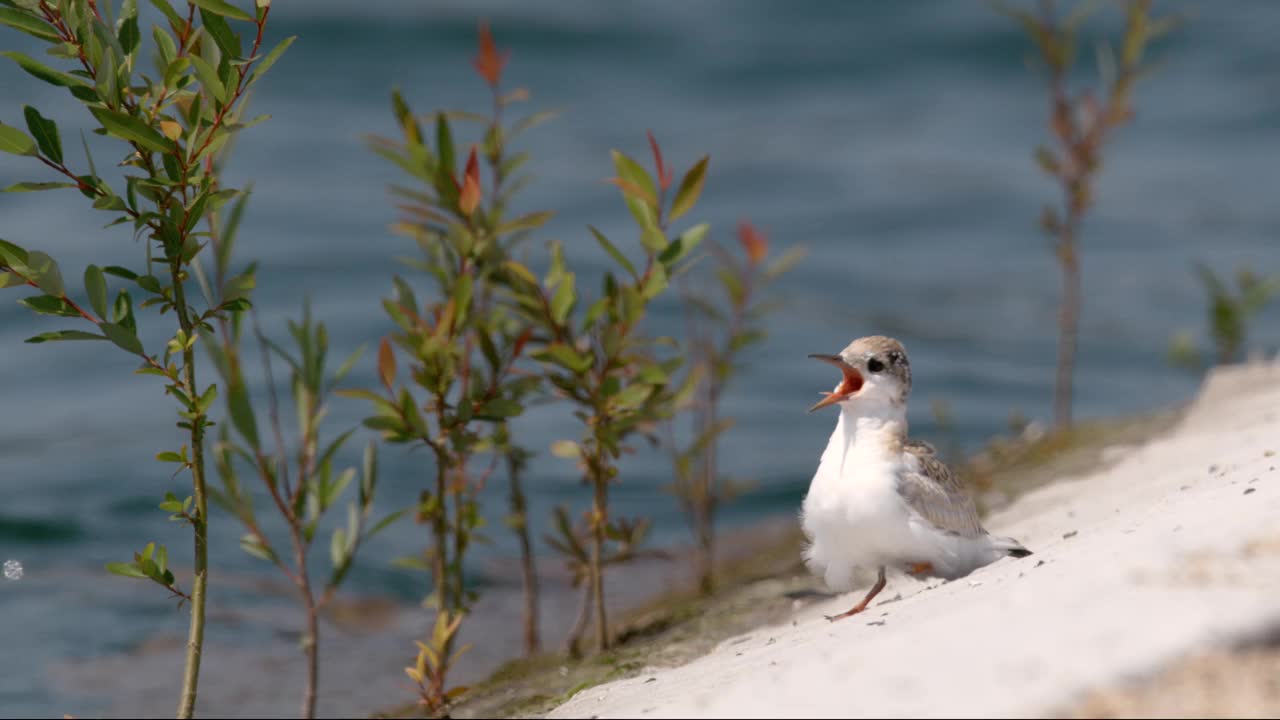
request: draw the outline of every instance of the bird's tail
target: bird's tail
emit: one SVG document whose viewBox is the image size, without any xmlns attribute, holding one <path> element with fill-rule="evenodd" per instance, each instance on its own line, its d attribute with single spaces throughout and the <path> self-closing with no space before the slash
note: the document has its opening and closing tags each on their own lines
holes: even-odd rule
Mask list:
<svg viewBox="0 0 1280 720">
<path fill-rule="evenodd" d="M 1022 558 L 1034 554 L 1014 538 L 1006 537 L 992 536 L 992 543 L 995 548 L 1014 558 Z"/>
</svg>

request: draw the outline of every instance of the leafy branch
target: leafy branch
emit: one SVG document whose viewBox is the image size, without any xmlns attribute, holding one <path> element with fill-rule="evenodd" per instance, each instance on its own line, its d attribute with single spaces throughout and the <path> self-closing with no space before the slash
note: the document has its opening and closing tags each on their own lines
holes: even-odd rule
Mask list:
<svg viewBox="0 0 1280 720">
<path fill-rule="evenodd" d="M 0 16 L 0 23 L 49 44 L 49 54 L 70 64 L 69 71 L 56 69 L 14 50 L 1 53 L 36 79 L 66 89 L 97 121 L 95 132 L 122 141 L 126 152 L 118 165 L 126 169 L 122 193 L 100 177 L 86 142 L 82 142 L 89 173 L 79 174 L 68 165 L 57 124 L 32 107 L 23 107 L 27 131 L 0 124 L 0 151 L 34 158 L 62 180 L 21 182 L 4 189 L 10 193 L 75 188 L 99 210 L 117 215 L 109 225 L 127 224 L 147 239 L 145 269 L 139 273 L 121 266 L 87 268 L 84 282 L 90 310 L 68 298 L 58 266 L 47 254 L 8 243 L 3 246 L 0 286 L 32 286 L 44 293 L 23 302 L 36 313 L 84 319 L 102 334 L 65 329 L 36 336 L 35 342 L 106 339 L 144 362 L 138 372 L 164 377 L 166 392 L 179 402 L 179 425 L 189 439 L 180 451 L 159 454 L 192 474 L 193 500 L 179 516 L 193 527 L 194 575 L 190 596 L 191 620 L 178 716 L 194 715 L 200 665 L 208 574 L 204 435 L 213 424 L 207 414 L 217 395 L 216 385 L 199 386 L 194 347 L 201 333 L 226 312 L 248 307 L 243 295 L 234 295 L 201 311 L 188 301 L 186 283 L 208 233 L 200 229 L 202 219 L 238 194 L 238 190 L 219 188 L 212 157 L 234 133 L 252 124 L 239 122 L 242 96 L 288 48 L 289 39 L 264 56 L 259 54 L 270 7 L 270 0 L 257 0 L 254 15 L 222 0 L 192 0 L 184 17 L 166 0 L 151 0 L 170 25 L 152 27 L 158 81 L 138 71 L 142 34 L 135 0 L 122 0 L 113 14 L 111 0 L 9 0 Z M 139 338 L 132 299 L 127 289 L 120 289 L 109 311 L 107 273 L 138 287 L 147 297 L 140 305 L 174 313 L 177 326 L 162 355 L 147 354 Z M 112 571 L 149 578 L 173 590 L 175 586 L 146 551 L 129 563 L 112 564 Z M 247 55 L 231 21 L 251 23 L 254 38 Z"/>
</svg>

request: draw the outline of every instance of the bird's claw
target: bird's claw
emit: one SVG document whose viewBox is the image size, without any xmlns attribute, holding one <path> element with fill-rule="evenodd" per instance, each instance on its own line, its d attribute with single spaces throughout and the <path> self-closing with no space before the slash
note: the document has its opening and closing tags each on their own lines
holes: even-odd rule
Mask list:
<svg viewBox="0 0 1280 720">
<path fill-rule="evenodd" d="M 862 612 L 863 608 L 859 608 L 835 615 L 824 615 L 825 619 L 830 622 L 834 622 Z"/>
</svg>

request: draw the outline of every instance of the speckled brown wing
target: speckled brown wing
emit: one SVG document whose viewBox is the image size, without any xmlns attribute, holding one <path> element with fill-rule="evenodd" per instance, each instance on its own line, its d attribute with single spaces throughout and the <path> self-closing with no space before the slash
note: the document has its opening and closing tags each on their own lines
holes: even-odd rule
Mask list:
<svg viewBox="0 0 1280 720">
<path fill-rule="evenodd" d="M 907 461 L 905 470 L 899 479 L 899 491 L 910 507 L 927 520 L 942 530 L 966 537 L 977 537 L 987 533 L 981 526 L 975 504 L 960 480 L 943 461 L 938 458 L 933 447 L 927 443 L 909 440 L 904 446 Z"/>
</svg>

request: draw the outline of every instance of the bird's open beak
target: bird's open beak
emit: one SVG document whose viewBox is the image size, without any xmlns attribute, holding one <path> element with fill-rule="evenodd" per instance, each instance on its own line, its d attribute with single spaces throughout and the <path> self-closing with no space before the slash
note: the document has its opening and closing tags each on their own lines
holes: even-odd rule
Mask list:
<svg viewBox="0 0 1280 720">
<path fill-rule="evenodd" d="M 862 374 L 856 369 L 847 363 L 838 355 L 811 354 L 809 357 L 829 363 L 839 368 L 843 375 L 843 380 L 834 393 L 822 393 L 826 396 L 808 410 L 812 412 L 847 399 L 856 393 L 862 388 L 864 381 Z"/>
</svg>

